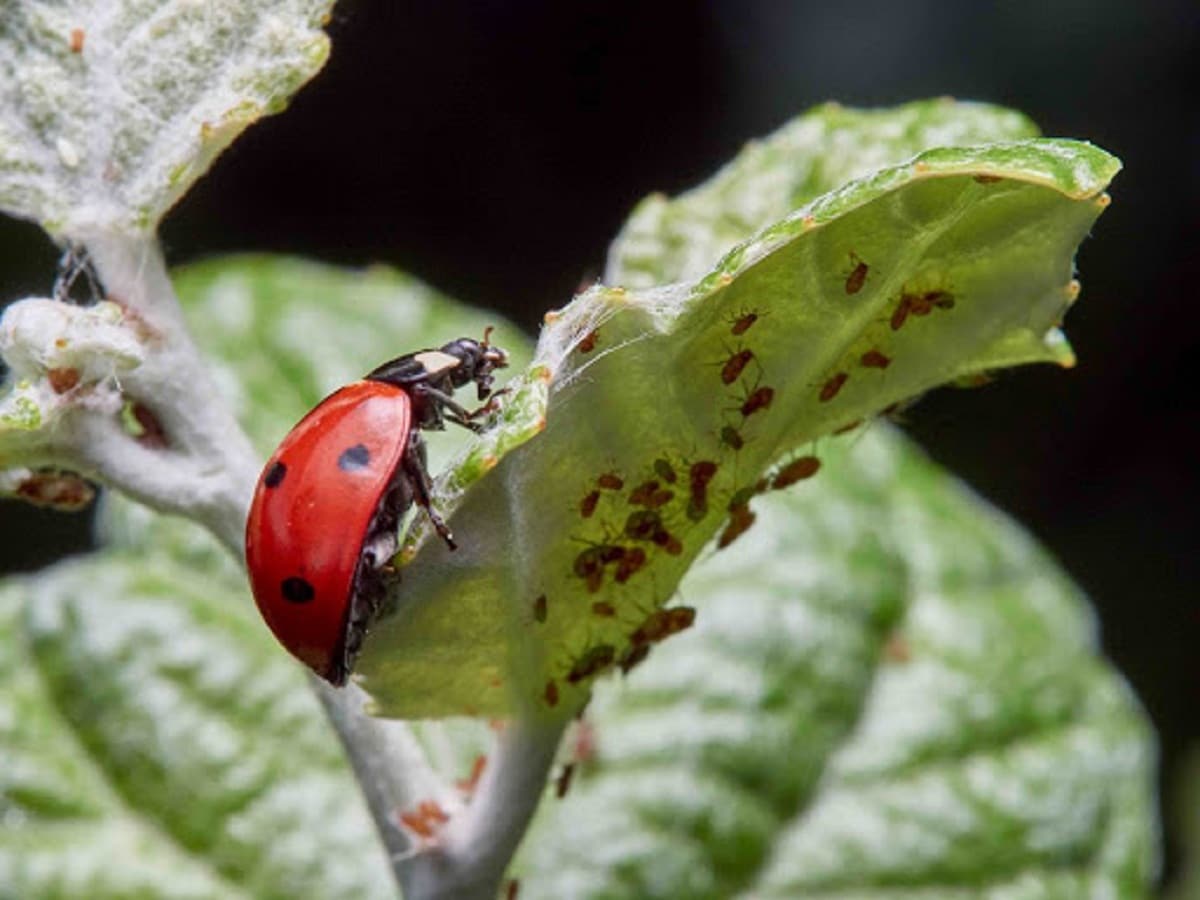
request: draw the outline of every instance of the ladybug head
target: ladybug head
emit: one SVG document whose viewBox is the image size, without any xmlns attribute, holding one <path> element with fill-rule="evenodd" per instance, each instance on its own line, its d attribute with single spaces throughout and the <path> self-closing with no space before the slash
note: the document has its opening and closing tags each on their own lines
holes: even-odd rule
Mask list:
<svg viewBox="0 0 1200 900">
<path fill-rule="evenodd" d="M 485 331 L 483 342 L 478 342 L 469 338 L 460 338 L 443 346 L 440 351 L 459 359 L 461 363 L 448 374 L 454 389 L 473 381 L 477 384 L 479 401 L 485 400 L 490 394 L 493 381 L 492 370 L 507 367 L 509 357 L 504 349 L 489 344 L 489 337 L 493 329 L 489 326 Z"/>
</svg>

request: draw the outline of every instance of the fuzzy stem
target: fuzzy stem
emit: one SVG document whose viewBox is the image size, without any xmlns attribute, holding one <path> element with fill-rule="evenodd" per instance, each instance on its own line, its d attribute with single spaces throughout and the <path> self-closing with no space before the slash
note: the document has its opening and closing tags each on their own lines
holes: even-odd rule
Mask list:
<svg viewBox="0 0 1200 900">
<path fill-rule="evenodd" d="M 440 834 L 440 845 L 432 851 L 399 860 L 396 870 L 407 898 L 417 900 L 490 900 L 497 895 L 505 870 L 520 843 L 539 802 L 561 737 L 570 719 L 566 717 L 553 720 L 520 718 L 509 723 L 502 733 L 471 804 L 449 822 Z"/>
</svg>

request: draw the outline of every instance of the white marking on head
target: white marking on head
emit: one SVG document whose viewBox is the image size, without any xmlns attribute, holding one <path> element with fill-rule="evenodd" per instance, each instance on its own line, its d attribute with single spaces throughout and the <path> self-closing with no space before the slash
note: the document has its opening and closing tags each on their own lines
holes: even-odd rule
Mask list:
<svg viewBox="0 0 1200 900">
<path fill-rule="evenodd" d="M 439 350 L 431 350 L 415 354 L 413 358 L 418 363 L 432 376 L 440 375 L 459 367 L 463 362 L 457 357 Z"/>
</svg>

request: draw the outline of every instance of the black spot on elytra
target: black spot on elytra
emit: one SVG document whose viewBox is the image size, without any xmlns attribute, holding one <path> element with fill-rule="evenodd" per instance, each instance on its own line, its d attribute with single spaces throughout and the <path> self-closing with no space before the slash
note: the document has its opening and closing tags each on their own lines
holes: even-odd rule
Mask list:
<svg viewBox="0 0 1200 900">
<path fill-rule="evenodd" d="M 314 590 L 311 584 L 303 578 L 293 576 L 284 580 L 281 585 L 282 596 L 290 602 L 300 604 L 306 603 L 312 600 L 315 594 Z"/>
<path fill-rule="evenodd" d="M 287 467 L 282 461 L 276 461 L 266 471 L 263 478 L 263 485 L 268 488 L 275 488 L 283 481 L 287 473 Z"/>
<path fill-rule="evenodd" d="M 367 467 L 370 461 L 370 453 L 362 443 L 351 446 L 342 452 L 338 459 L 338 467 L 344 471 L 356 471 Z"/>
</svg>

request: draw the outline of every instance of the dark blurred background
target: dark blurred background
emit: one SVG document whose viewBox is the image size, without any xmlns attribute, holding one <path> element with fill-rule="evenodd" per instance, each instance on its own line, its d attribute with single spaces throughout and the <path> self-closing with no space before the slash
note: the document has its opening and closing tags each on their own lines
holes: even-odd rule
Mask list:
<svg viewBox="0 0 1200 900">
<path fill-rule="evenodd" d="M 1099 611 L 1105 648 L 1136 689 L 1162 737 L 1164 806 L 1169 810 L 1184 751 L 1198 736 L 1200 617 L 1197 582 L 1194 408 L 1185 380 L 1197 361 L 1200 212 L 1200 3 L 1122 0 L 1019 0 L 1002 4 L 935 2 L 790 3 L 761 0 L 563 2 L 559 0 L 342 0 L 330 25 L 335 47 L 325 71 L 298 95 L 287 114 L 262 121 L 234 145 L 167 219 L 162 237 L 172 264 L 228 251 L 265 250 L 302 254 L 350 266 L 385 260 L 462 299 L 502 311 L 535 334 L 542 312 L 567 301 L 582 279 L 601 271 L 606 246 L 636 201 L 651 190 L 678 192 L 705 178 L 755 136 L 764 135 L 809 106 L 832 98 L 848 105 L 883 105 L 942 94 L 1009 105 L 1027 113 L 1050 135 L 1089 139 L 1121 157 L 1126 167 L 1111 189 L 1114 202 L 1078 255 L 1084 294 L 1066 322 L 1081 365 L 1070 373 L 1044 366 L 1008 373 L 982 391 L 937 391 L 912 411 L 907 429 L 939 460 L 1036 533 L 1091 595 Z M 7 503 L 0 505 L 0 570 L 27 570 L 88 546 L 88 517 L 50 514 Z M 0 218 L 0 294 L 5 300 L 48 290 L 58 253 L 35 226 Z"/>
</svg>

